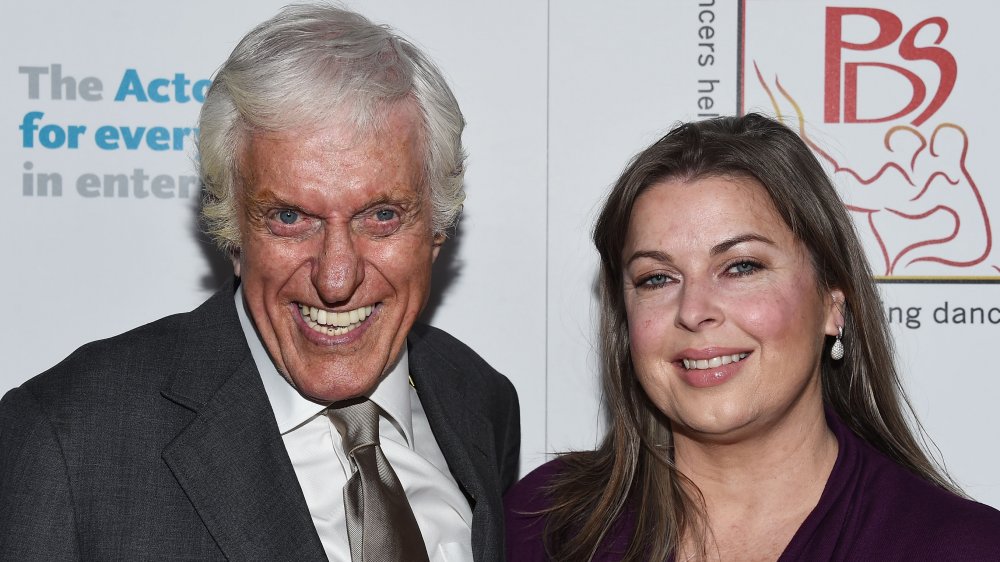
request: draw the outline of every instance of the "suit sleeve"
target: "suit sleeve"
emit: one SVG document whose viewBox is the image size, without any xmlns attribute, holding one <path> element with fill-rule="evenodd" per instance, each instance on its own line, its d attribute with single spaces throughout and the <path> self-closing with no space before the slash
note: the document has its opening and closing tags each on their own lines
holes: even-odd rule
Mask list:
<svg viewBox="0 0 1000 562">
<path fill-rule="evenodd" d="M 504 426 L 505 432 L 502 441 L 504 445 L 501 458 L 501 482 L 504 493 L 518 480 L 519 470 L 520 440 L 520 423 L 519 402 L 516 391 L 510 382 L 505 379 L 507 393 L 507 422 Z"/>
<path fill-rule="evenodd" d="M 59 441 L 51 423 L 30 393 L 21 387 L 7 393 L 0 402 L 0 561 L 75 560 L 80 558 L 69 479 L 65 461 Z"/>
</svg>

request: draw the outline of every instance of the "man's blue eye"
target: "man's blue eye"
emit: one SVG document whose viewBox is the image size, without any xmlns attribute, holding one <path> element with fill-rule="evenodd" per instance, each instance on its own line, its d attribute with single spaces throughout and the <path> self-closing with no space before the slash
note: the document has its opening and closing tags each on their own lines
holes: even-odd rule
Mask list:
<svg viewBox="0 0 1000 562">
<path fill-rule="evenodd" d="M 285 209 L 278 213 L 278 218 L 282 223 L 287 224 L 292 224 L 296 222 L 299 216 L 297 212 L 290 210 Z"/>
<path fill-rule="evenodd" d="M 375 218 L 380 221 L 388 221 L 394 219 L 396 215 L 395 211 L 388 209 L 382 209 L 375 212 Z"/>
</svg>

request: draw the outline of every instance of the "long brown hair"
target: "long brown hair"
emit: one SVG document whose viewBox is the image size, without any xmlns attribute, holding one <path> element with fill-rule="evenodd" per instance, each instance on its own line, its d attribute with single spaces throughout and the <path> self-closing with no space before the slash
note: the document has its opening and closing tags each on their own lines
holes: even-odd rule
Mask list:
<svg viewBox="0 0 1000 562">
<path fill-rule="evenodd" d="M 842 360 L 832 361 L 825 352 L 820 364 L 824 399 L 857 435 L 904 467 L 935 484 L 956 493 L 962 493 L 926 453 L 915 436 L 920 430 L 903 390 L 893 361 L 894 351 L 884 312 L 864 251 L 843 202 L 812 152 L 791 129 L 758 113 L 739 117 L 725 117 L 680 125 L 638 155 L 626 167 L 605 202 L 592 237 L 601 258 L 600 287 L 600 331 L 603 390 L 610 417 L 609 431 L 596 451 L 570 453 L 562 457 L 564 468 L 548 490 L 553 504 L 547 512 L 546 549 L 553 560 L 591 560 L 625 514 L 636 522 L 624 560 L 663 560 L 676 550 L 687 532 L 704 544 L 704 512 L 700 491 L 674 467 L 670 423 L 648 399 L 638 383 L 632 366 L 623 288 L 622 253 L 635 200 L 648 188 L 667 179 L 693 180 L 715 176 L 752 178 L 762 184 L 786 225 L 807 248 L 821 288 L 839 288 L 845 296 L 843 341 L 846 351 Z M 912 419 L 917 431 L 912 430 L 907 418 Z"/>
</svg>

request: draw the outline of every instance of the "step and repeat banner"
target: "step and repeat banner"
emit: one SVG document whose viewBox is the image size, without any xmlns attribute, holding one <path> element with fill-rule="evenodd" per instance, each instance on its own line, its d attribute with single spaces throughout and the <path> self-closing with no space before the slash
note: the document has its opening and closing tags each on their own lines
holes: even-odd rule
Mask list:
<svg viewBox="0 0 1000 562">
<path fill-rule="evenodd" d="M 990 358 L 1000 339 L 1000 252 L 994 234 L 1000 226 L 1000 172 L 992 161 L 1000 141 L 998 117 L 990 103 L 1000 91 L 1000 83 L 984 44 L 994 31 L 988 20 L 997 8 L 985 2 L 795 2 L 750 0 L 743 6 L 740 110 L 757 110 L 779 115 L 800 132 L 833 177 L 855 221 L 873 270 L 882 282 L 883 303 L 895 333 L 901 370 L 920 418 L 956 479 L 975 497 L 1000 505 L 1000 458 L 992 444 L 1000 438 L 996 402 L 1000 395 L 1000 380 Z"/>
<path fill-rule="evenodd" d="M 435 265 L 435 288 L 424 319 L 457 335 L 513 380 L 521 396 L 523 432 L 522 471 L 526 472 L 556 452 L 594 446 L 605 428 L 597 379 L 595 287 L 598 261 L 588 238 L 602 197 L 630 157 L 678 122 L 755 110 L 778 116 L 800 131 L 835 180 L 866 246 L 896 338 L 900 365 L 915 409 L 953 476 L 973 497 L 1000 508 L 1000 412 L 1000 379 L 990 357 L 1000 338 L 1000 255 L 992 236 L 1000 218 L 1000 173 L 992 160 L 1000 145 L 1000 119 L 992 108 L 1000 86 L 988 40 L 1000 10 L 989 2 L 744 0 L 635 0 L 613 3 L 573 0 L 487 2 L 356 0 L 345 5 L 397 29 L 432 56 L 448 77 L 468 120 L 468 199 L 460 229 Z M 9 6 L 0 24 L 0 195 L 7 234 L 0 248 L 2 303 L 0 393 L 55 364 L 80 345 L 197 305 L 232 277 L 232 267 L 197 230 L 199 187 L 195 171 L 196 116 L 214 72 L 245 32 L 280 9 L 282 1 L 136 3 L 39 1 Z"/>
</svg>

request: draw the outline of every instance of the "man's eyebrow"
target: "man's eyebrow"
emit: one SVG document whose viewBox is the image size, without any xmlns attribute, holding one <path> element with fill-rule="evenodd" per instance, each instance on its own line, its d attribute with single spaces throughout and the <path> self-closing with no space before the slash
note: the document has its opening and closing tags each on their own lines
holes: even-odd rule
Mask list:
<svg viewBox="0 0 1000 562">
<path fill-rule="evenodd" d="M 759 234 L 745 233 L 725 240 L 713 246 L 710 252 L 711 256 L 716 256 L 729 250 L 735 246 L 743 243 L 756 241 L 773 246 L 774 242 L 768 238 Z M 625 262 L 626 267 L 636 260 L 644 258 L 660 262 L 668 262 L 673 260 L 669 253 L 657 250 L 641 250 L 633 253 Z"/>
<path fill-rule="evenodd" d="M 360 213 L 366 212 L 374 207 L 385 205 L 398 205 L 403 207 L 409 213 L 417 213 L 423 208 L 426 198 L 418 192 L 407 192 L 404 190 L 394 190 L 390 192 L 381 194 L 367 202 L 359 212 Z"/>
<path fill-rule="evenodd" d="M 395 192 L 391 193 L 381 194 L 371 199 L 364 204 L 365 208 L 369 208 L 374 206 L 390 204 L 400 204 L 405 205 L 410 203 L 416 198 L 405 195 L 400 195 Z"/>
<path fill-rule="evenodd" d="M 277 195 L 270 191 L 265 191 L 256 199 L 259 203 L 274 207 L 279 207 L 298 208 L 298 205 L 292 203 Z"/>
<path fill-rule="evenodd" d="M 300 206 L 284 199 L 268 189 L 267 189 L 248 195 L 245 203 L 247 212 L 252 216 L 257 216 L 261 215 L 270 209 L 280 208 L 298 211 L 302 211 Z"/>
</svg>

